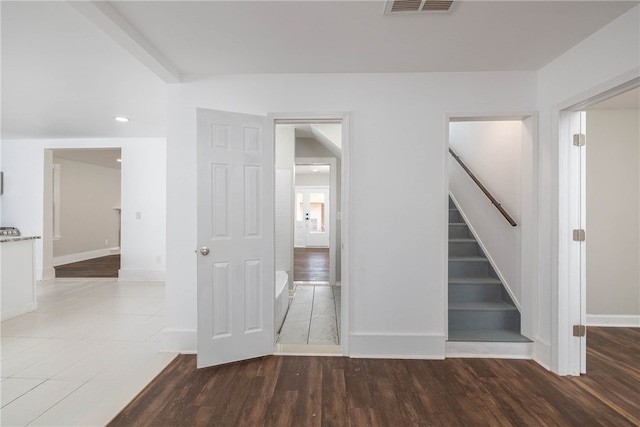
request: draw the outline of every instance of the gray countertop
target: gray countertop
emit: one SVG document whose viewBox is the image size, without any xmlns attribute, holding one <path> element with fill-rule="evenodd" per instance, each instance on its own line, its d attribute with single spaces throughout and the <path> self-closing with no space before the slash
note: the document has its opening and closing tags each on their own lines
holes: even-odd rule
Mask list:
<svg viewBox="0 0 640 427">
<path fill-rule="evenodd" d="M 2 236 L 4 237 L 0 237 L 0 243 L 11 242 L 19 241 L 30 240 L 40 239 L 40 236 Z"/>
</svg>

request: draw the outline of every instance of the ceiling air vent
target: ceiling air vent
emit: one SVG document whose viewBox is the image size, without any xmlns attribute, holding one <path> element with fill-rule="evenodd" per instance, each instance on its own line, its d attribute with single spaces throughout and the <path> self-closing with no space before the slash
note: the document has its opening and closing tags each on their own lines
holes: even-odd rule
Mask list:
<svg viewBox="0 0 640 427">
<path fill-rule="evenodd" d="M 388 0 L 387 6 L 385 14 L 411 12 L 431 12 L 435 11 L 440 12 L 447 12 L 452 8 L 453 0 L 449 1 L 435 0 Z"/>
</svg>

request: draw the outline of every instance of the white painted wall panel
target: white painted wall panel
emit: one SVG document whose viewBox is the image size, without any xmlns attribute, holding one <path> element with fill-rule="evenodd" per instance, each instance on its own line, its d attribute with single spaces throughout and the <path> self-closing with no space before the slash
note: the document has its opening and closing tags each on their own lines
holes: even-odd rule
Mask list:
<svg viewBox="0 0 640 427">
<path fill-rule="evenodd" d="M 164 139 L 150 139 L 123 143 L 122 148 L 122 245 L 121 268 L 119 275 L 120 280 L 164 280 L 166 253 L 166 145 Z"/>
<path fill-rule="evenodd" d="M 275 246 L 276 270 L 287 272 L 289 278 L 293 278 L 293 234 L 294 190 L 293 181 L 295 162 L 295 130 L 292 126 L 278 125 L 275 130 L 275 167 L 276 171 L 275 182 Z"/>
<path fill-rule="evenodd" d="M 587 110 L 587 193 L 586 197 L 587 267 L 587 315 L 634 315 L 640 317 L 640 210 L 640 164 L 640 110 Z"/>
<path fill-rule="evenodd" d="M 292 256 L 292 192 L 293 187 L 291 169 L 277 169 L 275 179 L 275 247 L 276 271 L 283 271 L 288 272 L 292 270 L 291 260 Z"/>
<path fill-rule="evenodd" d="M 344 111 L 351 113 L 351 207 L 350 230 L 351 257 L 350 308 L 351 333 L 363 337 L 389 337 L 413 335 L 429 335 L 443 344 L 422 350 L 424 355 L 444 354 L 445 325 L 446 217 L 447 183 L 446 174 L 446 112 L 529 111 L 535 106 L 535 74 L 525 72 L 501 73 L 331 74 L 224 76 L 188 79 L 187 83 L 169 86 L 168 169 L 168 228 L 167 314 L 168 336 L 179 330 L 193 330 L 196 326 L 196 273 L 191 259 L 195 237 L 196 195 L 195 188 L 196 130 L 195 111 L 197 107 L 265 115 L 270 112 L 305 112 Z M 351 351 L 386 354 L 390 351 L 373 342 Z M 415 354 L 415 348 L 396 348 L 395 354 Z M 176 339 L 177 344 L 184 345 L 184 341 Z"/>
</svg>

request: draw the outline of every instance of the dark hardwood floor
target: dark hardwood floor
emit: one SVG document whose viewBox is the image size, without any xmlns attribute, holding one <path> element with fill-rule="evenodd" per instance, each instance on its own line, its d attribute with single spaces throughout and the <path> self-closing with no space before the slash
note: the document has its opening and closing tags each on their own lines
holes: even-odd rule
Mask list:
<svg viewBox="0 0 640 427">
<path fill-rule="evenodd" d="M 120 268 L 120 254 L 116 255 L 112 255 L 58 266 L 55 267 L 55 278 L 111 278 L 118 277 L 118 271 Z"/>
<path fill-rule="evenodd" d="M 294 268 L 293 281 L 329 281 L 329 248 L 294 248 Z"/>
<path fill-rule="evenodd" d="M 470 426 L 640 426 L 640 328 L 588 328 L 588 374 L 578 377 L 558 377 L 530 360 L 468 359 L 416 360 L 352 359 L 341 357 L 272 356 L 211 368 L 196 370 L 196 355 L 180 355 L 111 422 L 109 426 Z"/>
</svg>

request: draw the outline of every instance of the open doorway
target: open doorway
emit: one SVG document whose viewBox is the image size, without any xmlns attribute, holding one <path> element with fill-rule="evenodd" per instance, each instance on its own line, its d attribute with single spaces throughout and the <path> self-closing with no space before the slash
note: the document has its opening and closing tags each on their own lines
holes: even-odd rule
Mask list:
<svg viewBox="0 0 640 427">
<path fill-rule="evenodd" d="M 587 326 L 640 326 L 640 272 L 638 268 L 640 257 L 640 95 L 640 87 L 612 98 L 589 106 L 585 110 L 587 144 L 586 173 L 586 218 L 589 229 L 586 257 L 586 271 L 587 289 L 586 302 Z M 618 187 L 621 191 L 610 191 Z"/>
<path fill-rule="evenodd" d="M 108 149 L 52 149 L 51 158 L 52 163 L 51 194 L 52 250 L 53 258 L 52 263 L 56 278 L 117 278 L 120 267 L 121 221 L 121 148 L 110 148 Z"/>
<path fill-rule="evenodd" d="M 276 123 L 275 156 L 276 189 L 275 194 L 276 288 L 287 289 L 286 299 L 284 292 L 276 292 L 276 351 L 284 353 L 340 353 L 342 312 L 340 257 L 341 235 L 339 216 L 341 205 L 339 184 L 341 180 L 341 147 L 342 123 Z"/>
<path fill-rule="evenodd" d="M 567 194 L 560 198 L 560 290 L 566 293 L 568 304 L 568 319 L 573 326 L 569 349 L 569 370 L 577 374 L 587 372 L 589 348 L 588 327 L 638 327 L 640 323 L 640 273 L 637 268 L 640 252 L 639 229 L 640 205 L 640 151 L 639 146 L 640 131 L 639 78 L 592 96 L 585 96 L 583 100 L 561 111 L 559 115 L 560 194 Z"/>
<path fill-rule="evenodd" d="M 530 217 L 533 179 L 531 174 L 532 154 L 534 150 L 536 119 L 535 114 L 519 114 L 511 116 L 466 116 L 449 118 L 448 213 L 448 342 L 447 351 L 454 355 L 461 346 L 453 343 L 475 342 L 487 348 L 497 348 L 496 343 L 505 349 L 508 342 L 512 351 L 528 353 L 532 335 L 532 299 L 531 260 L 534 246 L 533 225 Z"/>
</svg>

